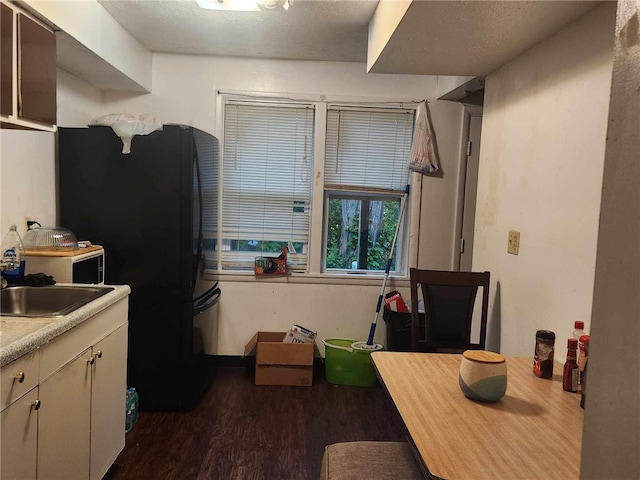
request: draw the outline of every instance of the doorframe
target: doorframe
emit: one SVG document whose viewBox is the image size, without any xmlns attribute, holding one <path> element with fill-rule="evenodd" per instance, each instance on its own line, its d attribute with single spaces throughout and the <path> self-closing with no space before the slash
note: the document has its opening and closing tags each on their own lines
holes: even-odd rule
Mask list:
<svg viewBox="0 0 640 480">
<path fill-rule="evenodd" d="M 483 117 L 483 110 L 482 106 L 468 105 L 463 105 L 463 115 L 462 130 L 460 149 L 460 164 L 458 182 L 458 187 L 456 217 L 453 250 L 454 248 L 454 270 L 460 270 L 461 264 L 461 244 L 464 221 L 465 221 L 464 210 L 467 169 L 467 147 L 470 137 L 471 117 Z M 477 183 L 477 177 L 473 180 Z"/>
</svg>

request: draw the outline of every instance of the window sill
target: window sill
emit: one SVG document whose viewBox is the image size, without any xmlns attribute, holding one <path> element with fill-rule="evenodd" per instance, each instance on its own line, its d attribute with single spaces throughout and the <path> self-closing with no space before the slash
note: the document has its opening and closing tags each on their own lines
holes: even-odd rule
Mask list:
<svg viewBox="0 0 640 480">
<path fill-rule="evenodd" d="M 206 270 L 203 275 L 203 279 L 211 281 L 238 282 L 292 283 L 295 284 L 315 284 L 348 285 L 381 286 L 385 275 L 345 274 L 319 274 L 291 273 L 284 275 L 259 275 L 257 276 L 250 272 L 217 272 L 210 270 Z M 409 277 L 390 276 L 387 281 L 387 288 L 393 288 L 410 287 Z"/>
</svg>

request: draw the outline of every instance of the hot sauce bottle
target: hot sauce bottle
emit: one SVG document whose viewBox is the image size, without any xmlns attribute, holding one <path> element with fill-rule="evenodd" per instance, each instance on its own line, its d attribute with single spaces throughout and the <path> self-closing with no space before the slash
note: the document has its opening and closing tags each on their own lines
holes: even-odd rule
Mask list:
<svg viewBox="0 0 640 480">
<path fill-rule="evenodd" d="M 568 339 L 567 350 L 567 357 L 563 371 L 563 390 L 570 392 L 577 392 L 578 386 L 578 374 L 579 370 L 577 362 L 577 352 L 578 340 L 572 338 Z"/>
</svg>

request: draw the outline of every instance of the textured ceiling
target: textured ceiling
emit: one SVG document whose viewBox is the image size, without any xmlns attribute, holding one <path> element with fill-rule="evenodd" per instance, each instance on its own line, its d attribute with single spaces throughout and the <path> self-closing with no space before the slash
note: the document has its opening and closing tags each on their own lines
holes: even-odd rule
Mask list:
<svg viewBox="0 0 640 480">
<path fill-rule="evenodd" d="M 268 58 L 365 62 L 367 53 L 368 24 L 375 11 L 378 0 L 292 0 L 290 9 L 268 9 L 258 12 L 229 12 L 200 9 L 194 0 L 98 0 L 108 13 L 142 44 L 153 52 Z"/>
<path fill-rule="evenodd" d="M 541 1 L 486 1 L 414 1 L 409 8 L 376 62 L 369 71 L 373 73 L 390 73 L 485 76 L 523 53 L 601 3 L 597 1 Z"/>
<path fill-rule="evenodd" d="M 300 60 L 366 62 L 369 24 L 376 11 L 378 0 L 291 0 L 290 10 L 268 9 L 257 12 L 230 12 L 200 9 L 194 0 L 98 0 L 108 13 L 126 30 L 151 52 Z M 501 0 L 413 0 L 377 59 L 370 66 L 370 73 L 484 76 L 528 50 L 602 2 L 577 0 L 562 1 L 558 0 L 511 1 Z M 115 69 L 63 32 L 59 32 L 58 63 L 60 67 L 101 88 L 118 90 L 145 91 L 142 87 Z"/>
</svg>

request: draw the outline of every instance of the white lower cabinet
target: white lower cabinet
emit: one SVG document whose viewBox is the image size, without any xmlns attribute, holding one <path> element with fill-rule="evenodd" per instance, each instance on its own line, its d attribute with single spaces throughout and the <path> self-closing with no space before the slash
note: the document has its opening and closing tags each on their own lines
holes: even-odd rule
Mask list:
<svg viewBox="0 0 640 480">
<path fill-rule="evenodd" d="M 34 388 L 4 409 L 0 414 L 1 433 L 0 476 L 3 480 L 11 480 L 36 479 L 36 471 L 37 436 L 38 418 L 37 405 L 38 395 L 38 386 Z"/>
<path fill-rule="evenodd" d="M 60 480 L 87 479 L 89 470 L 90 403 L 91 399 L 91 367 L 88 363 L 92 349 L 87 349 L 74 360 L 40 384 L 40 393 L 41 407 L 39 411 L 38 448 L 37 470 L 39 479 Z"/>
<path fill-rule="evenodd" d="M 92 352 L 96 362 L 93 366 L 92 385 L 90 455 L 90 480 L 99 480 L 103 477 L 125 445 L 125 409 L 126 371 L 127 327 L 126 323 L 95 345 Z"/>
<path fill-rule="evenodd" d="M 39 384 L 4 408 L 1 413 L 1 480 L 100 480 L 125 446 L 125 405 L 127 342 L 127 299 L 123 299 L 43 346 L 39 355 Z M 2 368 L 1 374 L 8 380 L 25 370 L 25 360 L 19 359 Z"/>
</svg>

